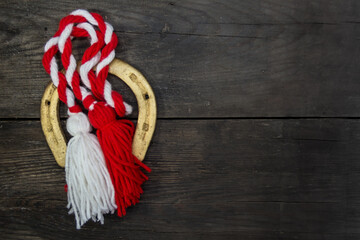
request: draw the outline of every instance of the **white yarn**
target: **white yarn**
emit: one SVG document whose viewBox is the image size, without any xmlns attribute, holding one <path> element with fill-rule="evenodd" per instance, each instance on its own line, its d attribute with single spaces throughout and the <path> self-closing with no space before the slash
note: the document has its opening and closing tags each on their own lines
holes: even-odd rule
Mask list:
<svg viewBox="0 0 360 240">
<path fill-rule="evenodd" d="M 59 37 L 53 37 L 45 44 L 44 48 L 44 52 L 46 52 L 52 47 L 55 45 L 57 45 L 59 40 Z"/>
<path fill-rule="evenodd" d="M 63 52 L 65 45 L 65 44 L 67 40 L 71 34 L 74 24 L 68 24 L 63 30 L 61 33 L 60 37 L 59 38 L 58 46 L 61 53 L 63 53 Z"/>
<path fill-rule="evenodd" d="M 106 22 L 105 21 L 106 28 L 105 37 L 104 39 L 106 44 L 108 44 L 111 40 L 113 32 L 113 28 L 112 25 Z"/>
<path fill-rule="evenodd" d="M 58 87 L 59 83 L 58 68 L 58 66 L 56 62 L 56 59 L 54 57 L 51 59 L 50 66 L 50 75 L 53 82 L 56 87 Z"/>
<path fill-rule="evenodd" d="M 96 20 L 87 10 L 82 9 L 78 9 L 70 13 L 70 15 L 78 16 L 82 16 L 89 22 L 93 25 L 98 26 L 98 22 Z"/>
<path fill-rule="evenodd" d="M 126 109 L 125 114 L 126 115 L 130 115 L 132 113 L 133 109 L 133 107 L 125 102 L 126 101 L 123 101 L 124 107 L 125 105 L 125 111 Z"/>
<path fill-rule="evenodd" d="M 103 225 L 104 221 L 103 214 L 112 213 L 116 210 L 117 206 L 115 202 L 115 193 L 110 176 L 107 169 L 105 160 L 98 139 L 91 132 L 91 126 L 86 115 L 82 113 L 71 114 L 67 121 L 67 131 L 74 136 L 70 139 L 67 148 L 65 168 L 66 174 L 66 180 L 68 188 L 68 202 L 69 214 L 74 213 L 76 221 L 76 226 L 79 230 L 82 225 L 86 223 L 90 218 L 94 221 L 100 221 Z"/>
</svg>

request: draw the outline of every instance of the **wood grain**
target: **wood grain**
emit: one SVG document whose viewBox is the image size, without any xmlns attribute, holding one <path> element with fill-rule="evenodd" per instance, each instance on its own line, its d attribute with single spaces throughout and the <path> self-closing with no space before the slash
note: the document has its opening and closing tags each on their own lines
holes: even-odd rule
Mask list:
<svg viewBox="0 0 360 240">
<path fill-rule="evenodd" d="M 44 44 L 55 31 L 59 20 L 62 16 L 77 7 L 86 6 L 103 14 L 113 24 L 118 33 L 120 44 L 117 50 L 117 57 L 133 65 L 143 73 L 150 83 L 158 99 L 159 118 L 259 117 L 360 117 L 360 84 L 358 80 L 359 75 L 360 49 L 358 42 L 360 5 L 355 0 L 345 4 L 340 1 L 332 1 L 322 4 L 324 1 L 278 1 L 241 1 L 221 3 L 216 1 L 182 1 L 178 2 L 158 1 L 124 1 L 114 5 L 112 1 L 70 4 L 62 1 L 50 3 L 46 1 L 19 1 L 12 4 L 0 3 L 0 14 L 1 30 L 0 37 L 3 43 L 0 48 L 0 118 L 39 118 L 39 105 L 42 93 L 50 79 L 41 65 Z M 112 78 L 116 89 L 124 93 L 127 100 L 135 105 L 136 101 L 130 90 Z M 77 56 L 87 44 L 85 39 L 76 50 Z"/>
<path fill-rule="evenodd" d="M 360 178 L 358 158 L 360 151 L 360 124 L 358 120 L 250 120 L 160 120 L 145 162 L 153 169 L 149 180 L 144 186 L 145 191 L 141 203 L 129 209 L 129 214 L 123 219 L 108 215 L 105 226 L 93 223 L 87 224 L 82 231 L 75 231 L 73 217 L 66 214 L 66 196 L 63 189 L 64 181 L 63 169 L 58 167 L 47 146 L 38 121 L 0 121 L 0 181 L 2 185 L 0 195 L 0 221 L 3 227 L 0 232 L 6 239 L 16 239 L 17 235 L 34 239 L 85 238 L 89 239 L 108 238 L 170 238 L 181 239 L 185 237 L 205 239 L 234 238 L 275 239 L 299 236 L 309 236 L 302 239 L 315 239 L 321 233 L 332 237 L 359 234 L 360 210 L 353 204 L 358 204 L 360 197 L 359 191 L 351 184 Z"/>
<path fill-rule="evenodd" d="M 296 240 L 341 239 L 360 240 L 360 70 L 358 66 L 360 61 L 360 2 L 355 0 L 231 0 L 225 1 L 213 0 L 151 1 L 137 0 L 49 1 L 5 0 L 0 3 L 0 239 L 237 239 Z M 145 161 L 153 170 L 147 183 L 140 204 L 129 209 L 126 217 L 106 216 L 105 225 L 89 223 L 80 231 L 75 230 L 73 216 L 67 215 L 64 173 L 54 160 L 42 134 L 39 118 L 41 96 L 50 79 L 41 65 L 44 44 L 56 30 L 60 19 L 78 7 L 98 12 L 113 25 L 120 40 L 116 56 L 137 68 L 146 78 L 154 90 L 158 106 L 158 120 L 155 134 Z M 136 99 L 128 88 L 111 75 L 109 79 L 131 105 L 136 106 Z M 74 41 L 74 53 L 79 58 L 88 43 L 84 41 Z M 63 104 L 60 109 L 62 118 L 67 115 Z M 137 111 L 130 117 L 136 119 Z"/>
</svg>

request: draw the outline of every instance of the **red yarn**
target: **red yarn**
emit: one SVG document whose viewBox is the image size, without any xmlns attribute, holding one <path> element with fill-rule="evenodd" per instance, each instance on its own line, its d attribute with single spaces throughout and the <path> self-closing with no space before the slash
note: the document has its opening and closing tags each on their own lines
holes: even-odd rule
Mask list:
<svg viewBox="0 0 360 240">
<path fill-rule="evenodd" d="M 118 92 L 114 91 L 113 90 L 111 94 L 114 101 L 115 106 L 115 110 L 117 114 L 119 117 L 123 117 L 125 115 L 126 109 L 124 105 L 123 99 L 121 95 Z"/>
<path fill-rule="evenodd" d="M 111 176 L 115 191 L 115 198 L 118 209 L 118 215 L 123 217 L 126 213 L 126 208 L 139 202 L 140 196 L 143 192 L 141 185 L 149 178 L 142 172 L 141 168 L 145 169 L 148 172 L 152 171 L 147 166 L 136 158 L 132 153 L 132 140 L 134 132 L 134 125 L 131 121 L 124 119 L 117 120 L 115 110 L 102 102 L 100 102 L 95 104 L 93 110 L 89 111 L 88 116 L 91 123 L 97 129 L 97 135 L 104 154 L 109 172 Z"/>
</svg>

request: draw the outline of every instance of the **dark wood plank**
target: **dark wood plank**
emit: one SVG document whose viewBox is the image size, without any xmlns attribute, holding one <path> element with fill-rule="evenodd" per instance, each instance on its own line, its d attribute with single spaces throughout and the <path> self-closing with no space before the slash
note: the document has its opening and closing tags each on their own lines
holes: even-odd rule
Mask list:
<svg viewBox="0 0 360 240">
<path fill-rule="evenodd" d="M 328 233 L 342 234 L 346 233 L 346 228 L 347 224 L 346 220 L 346 201 L 340 201 L 336 203 L 327 202 L 317 203 L 303 203 L 299 202 L 293 203 L 283 203 L 281 206 L 281 229 L 286 232 L 309 233 L 321 233 L 330 234 Z"/>
<path fill-rule="evenodd" d="M 348 184 L 346 189 L 348 197 L 347 204 L 347 216 L 349 224 L 347 227 L 348 231 L 355 233 L 350 239 L 356 239 L 356 237 L 360 232 L 359 226 L 360 226 L 360 188 L 360 163 L 359 159 L 360 153 L 360 148 L 355 148 L 350 150 L 355 154 L 353 160 L 347 162 L 348 168 L 351 168 L 352 170 L 348 175 Z"/>
<path fill-rule="evenodd" d="M 145 193 L 140 204 L 130 209 L 127 216 L 122 219 L 107 215 L 105 227 L 90 222 L 82 231 L 75 231 L 73 217 L 66 214 L 66 196 L 63 190 L 64 180 L 63 170 L 56 165 L 46 144 L 38 121 L 0 121 L 0 128 L 0 222 L 4 227 L 0 229 L 0 234 L 6 238 L 43 239 L 73 238 L 104 239 L 118 237 L 137 239 L 151 238 L 158 239 L 175 238 L 218 239 L 226 238 L 257 239 L 297 239 L 335 239 L 342 236 L 359 237 L 359 232 L 356 226 L 360 215 L 357 183 L 352 183 L 360 177 L 358 160 L 360 145 L 360 124 L 359 120 L 328 119 L 308 120 L 304 119 L 290 120 L 160 120 L 146 161 L 153 171 L 150 175 L 150 181 L 144 185 Z"/>
<path fill-rule="evenodd" d="M 0 119 L 30 118 L 34 121 L 0 121 L 0 238 L 8 239 L 221 239 L 360 239 L 360 121 L 344 117 L 360 117 L 359 43 L 360 2 L 352 0 L 309 1 L 284 0 L 204 1 L 112 1 L 32 1 L 19 0 L 0 3 Z M 42 50 L 46 41 L 56 29 L 59 19 L 71 11 L 84 6 L 105 16 L 114 26 L 120 39 L 117 56 L 133 65 L 143 72 L 153 87 L 157 97 L 160 117 L 157 128 L 146 162 L 153 169 L 140 204 L 129 209 L 127 217 L 107 216 L 105 226 L 89 222 L 82 231 L 75 231 L 73 216 L 66 215 L 66 196 L 63 189 L 65 172 L 55 164 L 42 134 L 39 121 L 39 105 L 42 93 L 49 79 L 41 67 Z M 110 79 L 130 103 L 135 104 L 135 98 L 123 84 L 112 77 Z M 77 41 L 75 55 L 79 57 L 86 45 L 86 41 Z M 249 119 L 253 118 L 302 117 L 299 119 Z M 304 117 L 342 117 L 342 119 L 308 119 Z M 66 116 L 66 108 L 61 106 L 61 116 Z M 218 120 L 209 118 L 242 118 L 246 119 L 228 119 Z M 136 111 L 131 117 L 136 119 Z"/>
<path fill-rule="evenodd" d="M 286 233 L 282 233 L 280 238 L 278 239 L 285 240 L 297 240 L 301 239 L 312 240 L 336 240 L 343 239 L 352 240 L 352 238 L 347 237 L 350 235 L 343 234 L 339 234 L 335 233 L 327 234 L 306 233 L 288 232 L 284 232 Z"/>
<path fill-rule="evenodd" d="M 153 33 L 164 32 L 186 34 L 240 36 L 244 33 L 238 25 L 264 25 L 314 23 L 336 24 L 341 23 L 357 23 L 360 19 L 359 12 L 360 4 L 356 1 L 352 0 L 345 3 L 341 0 L 331 0 L 326 2 L 305 0 L 300 2 L 295 0 L 265 0 L 244 1 L 230 0 L 226 1 L 210 0 L 197 0 L 171 1 L 155 0 L 150 2 L 126 0 L 116 1 L 110 0 L 89 2 L 84 0 L 69 3 L 57 0 L 51 2 L 42 0 L 33 1 L 29 2 L 25 0 L 17 0 L 8 5 L 5 1 L 0 6 L 9 14 L 19 15 L 35 24 L 41 23 L 51 31 L 56 31 L 55 22 L 73 10 L 85 7 L 89 10 L 98 12 L 108 20 L 119 31 L 143 33 Z M 21 19 L 10 19 L 6 22 L 12 21 L 16 22 Z M 164 28 L 166 22 L 168 27 Z"/>
<path fill-rule="evenodd" d="M 56 1 L 51 4 L 47 1 L 0 3 L 1 40 L 0 55 L 0 118 L 39 118 L 39 103 L 45 86 L 50 79 L 41 67 L 42 50 L 45 43 L 55 31 L 60 18 L 75 8 L 84 6 L 102 13 L 115 26 L 121 43 L 117 50 L 117 56 L 133 65 L 143 72 L 153 87 L 158 100 L 159 114 L 160 118 L 239 117 L 285 117 L 289 116 L 360 117 L 359 75 L 360 48 L 358 42 L 360 15 L 360 4 L 356 1 L 326 1 L 287 1 L 273 0 L 271 1 L 229 1 L 224 3 L 215 1 L 181 1 L 177 2 L 163 1 L 125 1 L 115 4 L 111 1 L 69 4 L 62 1 Z M 125 93 L 125 98 L 135 105 L 135 100 L 130 91 L 115 81 L 115 88 Z M 82 42 L 76 51 L 78 56 L 86 42 Z"/>
</svg>

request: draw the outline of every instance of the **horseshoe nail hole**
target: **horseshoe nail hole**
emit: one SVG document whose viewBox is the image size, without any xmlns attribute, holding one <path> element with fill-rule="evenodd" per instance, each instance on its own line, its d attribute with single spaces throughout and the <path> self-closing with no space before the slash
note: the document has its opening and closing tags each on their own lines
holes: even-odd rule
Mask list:
<svg viewBox="0 0 360 240">
<path fill-rule="evenodd" d="M 148 93 L 144 94 L 144 99 L 147 100 L 149 99 L 149 95 L 147 94 Z"/>
<path fill-rule="evenodd" d="M 136 81 L 137 80 L 137 76 L 133 73 L 131 73 L 130 78 L 132 81 Z"/>
<path fill-rule="evenodd" d="M 148 131 L 149 127 L 150 126 L 146 123 L 143 124 L 143 129 L 144 131 Z"/>
<path fill-rule="evenodd" d="M 45 103 L 46 105 L 50 105 L 50 101 L 46 100 Z"/>
</svg>

